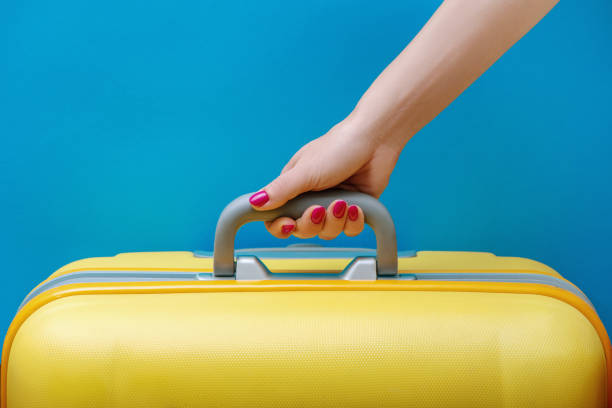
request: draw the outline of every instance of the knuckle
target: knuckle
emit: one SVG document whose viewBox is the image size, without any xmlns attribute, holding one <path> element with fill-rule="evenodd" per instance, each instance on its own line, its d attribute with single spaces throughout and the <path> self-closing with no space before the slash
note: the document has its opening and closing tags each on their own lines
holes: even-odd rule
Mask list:
<svg viewBox="0 0 612 408">
<path fill-rule="evenodd" d="M 358 235 L 359 233 L 360 232 L 350 231 L 345 231 L 345 235 L 349 237 L 353 237 Z"/>
<path fill-rule="evenodd" d="M 274 194 L 277 191 L 282 191 L 284 182 L 282 175 L 281 177 L 278 177 L 271 182 L 270 183 L 266 188 L 266 189 L 270 194 Z"/>
<path fill-rule="evenodd" d="M 338 235 L 334 235 L 325 233 L 321 233 L 317 235 L 320 239 L 327 240 L 332 240 L 336 238 L 337 236 Z"/>
<path fill-rule="evenodd" d="M 313 238 L 313 237 L 317 235 L 316 232 L 305 232 L 301 231 L 303 232 L 295 232 L 293 235 L 298 238 L 303 239 Z"/>
</svg>

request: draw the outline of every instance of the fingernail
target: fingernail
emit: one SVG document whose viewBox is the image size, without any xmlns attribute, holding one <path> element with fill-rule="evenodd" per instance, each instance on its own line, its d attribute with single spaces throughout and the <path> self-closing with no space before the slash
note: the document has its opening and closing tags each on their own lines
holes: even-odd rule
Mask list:
<svg viewBox="0 0 612 408">
<path fill-rule="evenodd" d="M 321 206 L 319 206 L 312 211 L 311 216 L 311 221 L 315 224 L 319 224 L 323 221 L 325 214 L 325 208 Z"/>
<path fill-rule="evenodd" d="M 346 201 L 340 200 L 335 203 L 333 207 L 333 215 L 337 218 L 342 218 L 344 215 L 347 205 Z"/>
<path fill-rule="evenodd" d="M 348 218 L 352 221 L 354 221 L 358 219 L 359 214 L 358 207 L 355 205 L 351 205 L 348 209 Z"/>
<path fill-rule="evenodd" d="M 249 199 L 249 201 L 253 206 L 260 207 L 262 206 L 269 201 L 269 197 L 267 193 L 266 192 L 262 190 L 252 195 Z"/>
<path fill-rule="evenodd" d="M 283 225 L 281 228 L 282 234 L 286 235 L 290 233 L 294 230 L 295 226 L 291 224 L 286 224 L 288 225 Z"/>
</svg>

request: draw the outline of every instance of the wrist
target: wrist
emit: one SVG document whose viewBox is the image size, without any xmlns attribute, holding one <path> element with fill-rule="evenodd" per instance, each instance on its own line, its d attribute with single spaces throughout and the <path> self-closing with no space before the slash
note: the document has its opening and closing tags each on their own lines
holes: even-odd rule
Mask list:
<svg viewBox="0 0 612 408">
<path fill-rule="evenodd" d="M 407 126 L 393 114 L 386 113 L 378 109 L 371 109 L 367 106 L 363 106 L 360 102 L 355 108 L 339 125 L 347 132 L 358 138 L 362 139 L 373 146 L 377 146 L 384 145 L 398 151 L 402 150 L 406 143 L 413 135 Z"/>
</svg>

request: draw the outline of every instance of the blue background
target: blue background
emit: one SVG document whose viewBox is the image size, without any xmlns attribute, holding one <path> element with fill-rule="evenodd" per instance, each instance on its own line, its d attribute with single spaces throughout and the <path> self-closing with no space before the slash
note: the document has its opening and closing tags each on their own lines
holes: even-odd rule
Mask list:
<svg viewBox="0 0 612 408">
<path fill-rule="evenodd" d="M 212 249 L 214 228 L 219 211 L 234 197 L 267 184 L 301 145 L 320 135 L 345 116 L 375 77 L 406 45 L 439 5 L 433 1 L 363 1 L 257 2 L 106 0 L 53 2 L 22 0 L 0 2 L 0 252 L 2 281 L 0 293 L 0 336 L 4 334 L 20 301 L 32 287 L 60 266 L 76 259 L 131 251 Z M 395 218 L 401 249 L 492 251 L 497 254 L 529 257 L 549 264 L 586 291 L 608 325 L 612 327 L 612 302 L 609 288 L 612 281 L 612 118 L 609 101 L 612 94 L 611 1 L 594 0 L 586 2 L 563 2 L 435 120 L 408 144 L 382 198 Z M 242 229 L 237 240 L 240 247 L 286 244 L 266 235 L 261 224 Z M 373 246 L 373 234 L 369 231 L 356 239 L 340 238 L 340 245 Z"/>
</svg>

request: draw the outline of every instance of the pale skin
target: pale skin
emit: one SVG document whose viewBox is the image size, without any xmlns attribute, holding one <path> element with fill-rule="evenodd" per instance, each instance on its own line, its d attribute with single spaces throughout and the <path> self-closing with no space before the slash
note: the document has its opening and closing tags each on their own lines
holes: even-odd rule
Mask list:
<svg viewBox="0 0 612 408">
<path fill-rule="evenodd" d="M 378 77 L 361 98 L 352 113 L 322 136 L 306 144 L 291 158 L 277 178 L 251 197 L 253 208 L 263 211 L 276 208 L 303 192 L 324 190 L 334 187 L 360 191 L 378 198 L 385 189 L 402 150 L 409 139 L 433 119 L 553 8 L 558 0 L 445 0 L 418 34 Z M 266 228 L 275 237 L 286 238 L 292 235 L 301 238 L 318 237 L 331 240 L 343 232 L 349 236 L 359 235 L 364 226 L 364 216 L 361 209 L 337 199 L 326 209 L 319 206 L 311 206 L 296 220 L 284 216 L 266 223 Z"/>
</svg>

